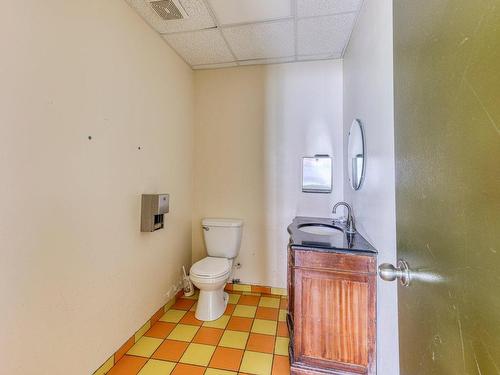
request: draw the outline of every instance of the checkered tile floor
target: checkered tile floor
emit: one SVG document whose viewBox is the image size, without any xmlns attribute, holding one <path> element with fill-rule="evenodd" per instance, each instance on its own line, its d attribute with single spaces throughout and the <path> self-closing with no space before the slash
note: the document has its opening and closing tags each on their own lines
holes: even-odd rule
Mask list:
<svg viewBox="0 0 500 375">
<path fill-rule="evenodd" d="M 116 364 L 107 374 L 112 375 L 203 375 L 255 374 L 260 375 L 277 375 L 290 374 L 288 359 L 288 337 L 286 318 L 287 299 L 276 295 L 230 291 L 228 306 L 223 316 L 216 321 L 204 322 L 197 320 L 194 315 L 197 296 L 179 299 L 164 315 Z"/>
</svg>

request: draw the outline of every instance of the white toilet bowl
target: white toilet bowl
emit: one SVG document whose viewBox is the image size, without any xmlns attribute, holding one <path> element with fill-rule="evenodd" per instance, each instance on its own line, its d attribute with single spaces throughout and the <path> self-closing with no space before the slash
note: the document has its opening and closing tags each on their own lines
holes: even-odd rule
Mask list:
<svg viewBox="0 0 500 375">
<path fill-rule="evenodd" d="M 228 301 L 228 295 L 224 292 L 224 288 L 230 276 L 233 263 L 233 259 L 237 257 L 240 249 L 243 221 L 239 219 L 215 218 L 204 218 L 202 222 L 203 234 L 208 256 L 192 265 L 190 272 L 190 278 L 194 285 L 200 289 L 200 293 L 195 314 L 197 319 L 205 321 L 210 321 L 218 319 L 225 311 Z"/>
<path fill-rule="evenodd" d="M 223 291 L 231 272 L 232 261 L 226 258 L 211 257 L 207 257 L 193 264 L 190 271 L 190 278 L 194 285 L 201 290 L 200 292 L 195 315 L 198 320 L 207 321 L 215 320 L 222 316 L 226 308 L 228 301 L 228 295 Z"/>
</svg>

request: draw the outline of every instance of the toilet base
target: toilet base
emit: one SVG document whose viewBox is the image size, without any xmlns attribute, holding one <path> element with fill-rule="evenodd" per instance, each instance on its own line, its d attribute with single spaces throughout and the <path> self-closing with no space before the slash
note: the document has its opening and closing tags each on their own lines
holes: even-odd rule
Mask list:
<svg viewBox="0 0 500 375">
<path fill-rule="evenodd" d="M 227 306 L 229 297 L 227 293 L 222 289 L 217 290 L 200 290 L 199 296 L 196 309 L 195 315 L 196 319 L 203 321 L 212 321 L 217 319 L 222 316 Z"/>
</svg>

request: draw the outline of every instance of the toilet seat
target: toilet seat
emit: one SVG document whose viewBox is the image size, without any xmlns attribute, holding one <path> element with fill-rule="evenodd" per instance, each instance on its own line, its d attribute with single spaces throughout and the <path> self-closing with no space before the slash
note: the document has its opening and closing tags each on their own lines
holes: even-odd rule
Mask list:
<svg viewBox="0 0 500 375">
<path fill-rule="evenodd" d="M 214 257 L 207 257 L 194 264 L 191 268 L 189 277 L 195 286 L 200 289 L 200 292 L 195 313 L 196 319 L 204 321 L 212 321 L 217 319 L 222 316 L 226 308 L 228 301 L 228 295 L 224 292 L 224 288 L 231 274 L 232 260 L 226 258 Z"/>
<path fill-rule="evenodd" d="M 190 275 L 200 279 L 218 279 L 222 277 L 226 277 L 231 270 L 230 261 L 225 258 L 211 257 L 207 257 L 197 262 L 192 266 L 190 271 Z"/>
<path fill-rule="evenodd" d="M 189 276 L 191 281 L 196 285 L 206 285 L 204 286 L 219 284 L 225 284 L 228 279 L 230 273 L 228 271 L 227 273 L 222 275 L 223 276 L 215 277 L 202 277 L 195 275 L 192 274 Z"/>
</svg>

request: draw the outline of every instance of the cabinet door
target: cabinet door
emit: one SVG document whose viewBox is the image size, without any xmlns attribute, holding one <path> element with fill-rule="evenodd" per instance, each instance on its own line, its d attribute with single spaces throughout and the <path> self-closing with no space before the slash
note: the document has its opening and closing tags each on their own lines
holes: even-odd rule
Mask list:
<svg viewBox="0 0 500 375">
<path fill-rule="evenodd" d="M 375 374 L 375 280 L 373 275 L 348 273 L 329 270 L 320 270 L 295 268 L 294 272 L 295 280 L 295 314 L 302 318 L 294 320 L 294 348 L 296 361 L 308 366 L 339 370 L 351 373 L 368 374 Z"/>
</svg>

